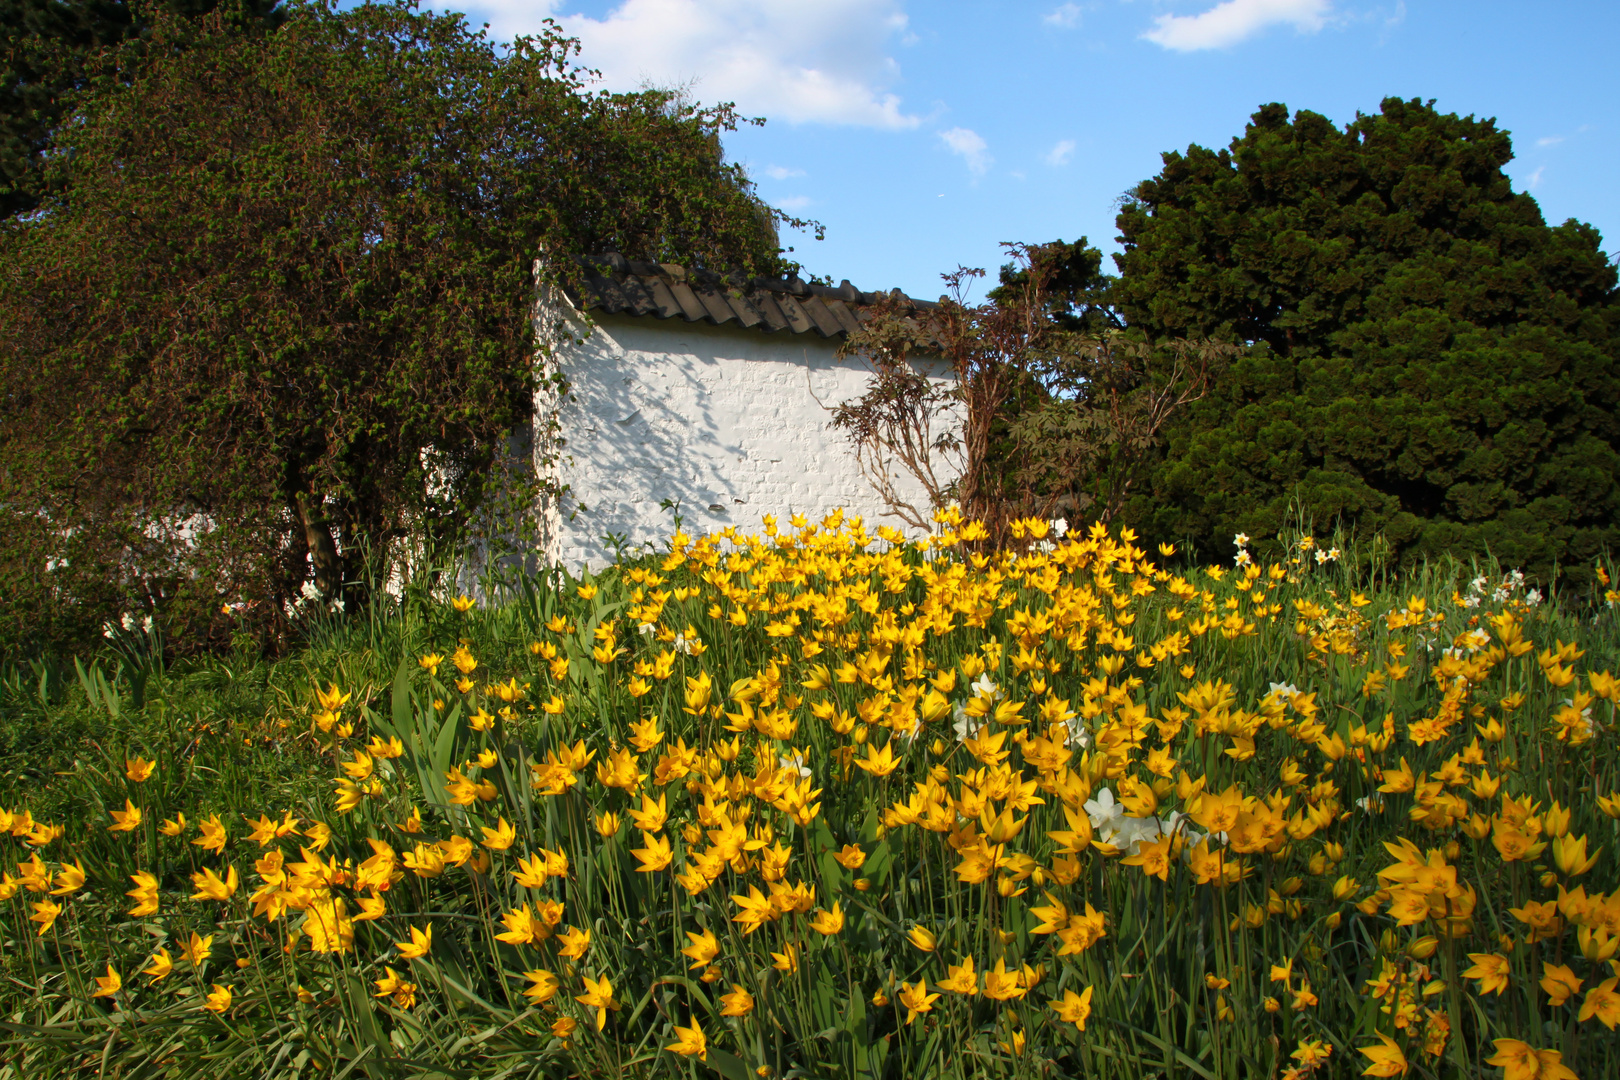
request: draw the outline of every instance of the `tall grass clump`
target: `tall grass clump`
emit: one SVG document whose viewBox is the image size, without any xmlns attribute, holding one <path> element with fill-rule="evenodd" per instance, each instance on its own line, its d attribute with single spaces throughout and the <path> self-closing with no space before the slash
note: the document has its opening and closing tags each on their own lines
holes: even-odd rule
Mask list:
<svg viewBox="0 0 1620 1080">
<path fill-rule="evenodd" d="M 1546 599 L 1511 572 L 1437 567 L 1375 587 L 1305 536 L 1277 563 L 1175 569 L 1101 527 L 1082 535 L 1036 519 L 1013 525 L 1014 550 L 984 550 L 984 527 L 948 510 L 921 542 L 841 516 L 695 540 L 677 531 L 662 554 L 622 561 L 591 577 L 536 579 L 499 604 L 462 599 L 328 631 L 320 648 L 264 677 L 264 709 L 196 738 L 197 685 L 167 673 L 136 707 L 116 677 L 70 683 L 59 708 L 130 709 L 61 774 L 14 782 L 0 813 L 1 1076 L 291 1076 L 1156 1077 L 1609 1077 L 1619 1074 L 1620 770 L 1615 758 L 1616 592 Z"/>
</svg>

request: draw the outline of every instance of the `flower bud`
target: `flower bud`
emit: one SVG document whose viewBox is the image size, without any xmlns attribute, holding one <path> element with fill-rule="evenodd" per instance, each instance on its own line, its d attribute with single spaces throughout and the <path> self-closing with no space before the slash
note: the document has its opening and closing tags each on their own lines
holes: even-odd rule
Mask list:
<svg viewBox="0 0 1620 1080">
<path fill-rule="evenodd" d="M 1414 940 L 1406 948 L 1407 955 L 1414 959 L 1423 960 L 1433 956 L 1437 950 L 1439 942 L 1435 936 L 1425 935 Z"/>
</svg>

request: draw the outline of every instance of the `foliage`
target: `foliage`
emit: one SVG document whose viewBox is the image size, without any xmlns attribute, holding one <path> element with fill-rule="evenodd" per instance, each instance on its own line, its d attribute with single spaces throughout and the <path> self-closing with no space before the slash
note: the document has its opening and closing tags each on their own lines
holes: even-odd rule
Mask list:
<svg viewBox="0 0 1620 1080">
<path fill-rule="evenodd" d="M 72 92 L 83 87 L 88 61 L 100 49 L 151 30 L 153 9 L 193 19 L 222 7 L 226 18 L 273 27 L 286 14 L 277 0 L 237 0 L 221 6 L 216 0 L 161 0 L 153 4 L 133 4 L 125 0 L 0 0 L 0 155 L 0 219 L 33 211 L 40 205 L 44 162 L 53 149 L 53 134 L 66 115 Z"/>
<path fill-rule="evenodd" d="M 862 397 L 837 403 L 831 425 L 847 433 L 862 475 L 873 485 L 888 514 L 915 528 L 926 528 L 932 510 L 949 502 L 963 487 L 974 488 L 983 466 L 982 450 L 964 422 L 963 401 L 970 385 L 962 380 L 971 375 L 966 358 L 945 351 L 936 335 L 939 321 L 892 296 L 882 297 L 863 315 L 861 328 L 847 336 L 839 349 L 838 359 L 860 358 L 872 373 Z M 928 504 L 917 506 L 896 482 L 902 473 L 916 480 Z M 937 308 L 947 318 L 960 308 L 959 301 L 946 297 Z M 962 273 L 948 281 L 953 291 L 961 290 Z"/>
<path fill-rule="evenodd" d="M 1404 559 L 1489 551 L 1546 577 L 1556 562 L 1577 572 L 1620 537 L 1619 424 L 1620 293 L 1596 229 L 1574 221 L 1548 227 L 1531 195 L 1514 192 L 1502 168 L 1513 155 L 1508 135 L 1490 121 L 1439 113 L 1431 103 L 1392 99 L 1340 129 L 1318 114 L 1267 104 L 1227 149 L 1165 154 L 1161 173 L 1137 187 L 1117 219 L 1125 248 L 1109 295 L 1129 325 L 1154 337 L 1220 338 L 1250 347 L 1210 393 L 1170 423 L 1163 459 L 1129 517 L 1153 536 L 1192 538 L 1207 555 L 1236 530 L 1270 538 L 1296 517 L 1323 529 L 1338 521 L 1366 536 L 1380 532 Z"/>
<path fill-rule="evenodd" d="M 833 423 L 848 432 L 862 467 L 893 514 L 926 529 L 930 512 L 953 500 L 986 523 L 999 539 L 1007 522 L 1021 515 L 1063 512 L 1108 522 L 1119 512 L 1141 477 L 1169 417 L 1204 394 L 1233 350 L 1209 342 L 1174 340 L 1160 346 L 1111 324 L 1102 300 L 1109 284 L 1099 271 L 1101 254 L 1082 239 L 1074 244 L 1006 245 L 1013 258 L 983 304 L 968 303 L 967 287 L 984 272 L 965 268 L 945 277 L 949 292 L 932 309 L 916 312 L 882 304 L 841 349 L 841 355 L 862 357 L 874 374 L 863 397 L 839 404 Z M 932 505 L 922 508 L 906 503 L 893 481 L 897 468 L 919 480 Z M 945 379 L 930 364 L 938 360 L 950 371 Z"/>
<path fill-rule="evenodd" d="M 244 732 L 194 742 L 160 675 L 140 708 L 109 684 L 78 678 L 55 709 L 118 701 L 130 722 L 75 768 L 4 792 L 0 1004 L 7 1040 L 0 1076 L 690 1076 L 700 1061 L 722 1076 L 1288 1076 L 1612 1076 L 1620 1009 L 1610 958 L 1620 937 L 1620 778 L 1614 753 L 1618 591 L 1545 599 L 1515 573 L 1450 565 L 1392 583 L 1357 580 L 1352 561 L 1304 536 L 1276 564 L 1161 568 L 1126 535 L 1068 533 L 1040 519 L 1010 523 L 1019 551 L 983 548 L 984 525 L 946 512 L 930 540 L 909 543 L 838 515 L 759 536 L 673 537 L 668 550 L 581 581 L 537 580 L 505 604 L 410 606 L 306 664 L 309 680 L 276 714 L 307 717 L 258 754 L 267 773 L 287 751 L 324 760 L 336 804 L 210 774 Z"/>
<path fill-rule="evenodd" d="M 1073 243 L 1057 240 L 1035 245 L 1012 245 L 1015 260 L 1000 267 L 998 286 L 987 292 L 987 299 L 996 303 L 1016 303 L 1030 286 L 1032 269 L 1038 264 L 1041 281 L 1039 291 L 1044 310 L 1060 329 L 1095 334 L 1124 327 L 1110 303 L 1109 290 L 1116 279 L 1102 271 L 1102 253 L 1082 236 Z"/>
<path fill-rule="evenodd" d="M 0 442 L 7 624 L 0 641 L 32 647 L 91 634 L 123 612 L 155 615 L 178 647 L 225 634 L 221 603 L 251 599 L 262 632 L 276 635 L 306 584 L 325 602 L 363 602 L 365 585 L 388 579 L 404 550 L 437 564 L 500 491 L 527 511 L 537 481 L 498 473 L 510 437 L 530 424 L 537 386 L 531 316 L 538 254 L 614 249 L 634 257 L 764 271 L 779 267 L 771 213 L 719 151 L 719 134 L 737 121 L 729 107 L 702 109 L 669 92 L 593 93 L 571 42 L 554 28 L 501 50 L 460 20 L 401 5 L 298 5 L 273 33 L 212 16 L 192 24 L 157 12 L 144 40 L 105 55 L 50 164 L 60 181 L 39 212 L 0 231 L 0 371 L 9 389 Z"/>
<path fill-rule="evenodd" d="M 283 656 L 262 657 L 250 625 L 232 635 L 232 647 L 206 655 L 166 661 L 169 651 L 157 630 L 135 625 L 103 639 L 96 653 L 78 657 L 43 656 L 0 664 L 0 789 L 7 797 L 30 791 L 43 816 L 72 813 L 76 795 L 53 779 L 105 758 L 108 748 L 133 741 L 187 763 L 181 781 L 198 789 L 205 811 L 230 809 L 217 800 L 250 790 L 263 799 L 299 801 L 322 797 L 328 789 L 320 769 L 323 749 L 308 738 L 298 709 L 312 681 L 322 676 L 351 685 L 386 682 L 393 672 L 391 657 L 416 652 L 453 630 L 470 641 L 491 666 L 508 666 L 526 653 L 526 642 L 516 641 L 512 624 L 493 613 L 470 621 L 428 597 L 425 579 L 407 584 L 398 596 L 380 592 L 360 611 L 341 614 L 306 609 L 298 625 L 299 647 Z"/>
</svg>

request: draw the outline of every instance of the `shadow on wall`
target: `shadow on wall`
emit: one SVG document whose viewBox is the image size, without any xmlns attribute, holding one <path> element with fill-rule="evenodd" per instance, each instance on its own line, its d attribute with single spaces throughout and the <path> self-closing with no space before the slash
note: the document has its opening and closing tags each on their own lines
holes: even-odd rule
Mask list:
<svg viewBox="0 0 1620 1080">
<path fill-rule="evenodd" d="M 678 500 L 688 534 L 699 535 L 733 526 L 757 531 L 762 515 L 818 517 L 839 506 L 875 519 L 882 509 L 843 434 L 830 427 L 830 408 L 863 392 L 870 372 L 863 363 L 837 361 L 835 340 L 650 319 L 605 316 L 583 345 L 561 350 L 557 363 L 572 385 L 573 400 L 560 407 L 563 447 L 556 478 L 569 486 L 552 555 L 566 566 L 600 565 L 612 558 L 607 536 L 632 547 L 662 544 L 673 530 L 673 519 L 660 503 Z"/>
<path fill-rule="evenodd" d="M 710 396 L 720 374 L 717 359 L 681 351 L 686 342 L 669 341 L 670 354 L 654 357 L 624 349 L 600 326 L 584 348 L 562 364 L 576 399 L 563 408 L 564 471 L 571 488 L 562 505 L 566 536 L 575 542 L 605 539 L 618 536 L 637 548 L 673 531 L 673 521 L 661 505 L 668 500 L 678 501 L 685 517 L 697 509 L 729 511 L 720 465 L 707 450 L 746 456 L 742 447 L 725 446 Z M 667 523 L 659 535 L 648 535 L 647 526 L 662 515 Z"/>
</svg>

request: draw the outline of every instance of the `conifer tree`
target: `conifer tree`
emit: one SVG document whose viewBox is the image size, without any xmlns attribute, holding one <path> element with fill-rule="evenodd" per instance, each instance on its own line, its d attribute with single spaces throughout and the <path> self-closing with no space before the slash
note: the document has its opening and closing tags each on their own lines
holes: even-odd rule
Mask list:
<svg viewBox="0 0 1620 1080">
<path fill-rule="evenodd" d="M 1548 226 L 1532 196 L 1514 190 L 1502 167 L 1513 157 L 1509 136 L 1491 121 L 1441 113 L 1428 101 L 1391 99 L 1342 128 L 1314 113 L 1267 104 L 1227 149 L 1165 154 L 1162 172 L 1137 187 L 1117 219 L 1124 247 L 1111 297 L 1129 326 L 1153 337 L 1222 338 L 1245 347 L 1209 394 L 1180 413 L 1169 427 L 1150 493 L 1137 497 L 1127 517 L 1156 539 L 1191 539 L 1208 555 L 1228 553 L 1231 534 L 1273 535 L 1297 518 L 1319 531 L 1341 523 L 1368 537 L 1377 532 L 1404 558 L 1486 552 L 1546 575 L 1559 562 L 1578 574 L 1599 550 L 1620 540 L 1620 294 L 1597 230 L 1575 220 Z"/>
</svg>

